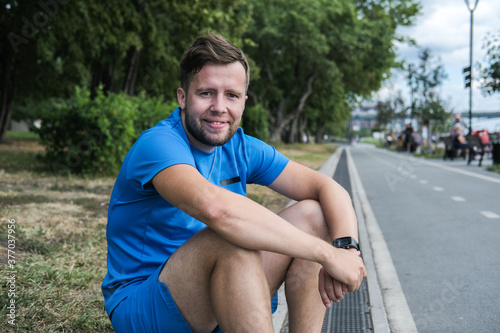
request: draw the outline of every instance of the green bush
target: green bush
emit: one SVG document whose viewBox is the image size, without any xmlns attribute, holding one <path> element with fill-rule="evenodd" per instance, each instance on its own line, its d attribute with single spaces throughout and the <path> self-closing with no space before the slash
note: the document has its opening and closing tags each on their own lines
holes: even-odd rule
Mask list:
<svg viewBox="0 0 500 333">
<path fill-rule="evenodd" d="M 177 100 L 174 100 L 166 103 L 162 97 L 149 97 L 144 93 L 142 93 L 138 96 L 133 98 L 135 113 L 134 127 L 137 137 L 144 131 L 156 125 L 161 120 L 168 118 L 172 111 L 176 109 L 179 106 Z"/>
<path fill-rule="evenodd" d="M 69 100 L 50 100 L 40 106 L 40 113 L 41 127 L 34 130 L 39 134 L 40 142 L 46 149 L 46 154 L 40 158 L 51 167 L 57 174 L 68 174 L 73 173 L 87 175 L 116 175 L 126 154 L 139 135 L 146 129 L 155 125 L 158 121 L 167 117 L 175 107 L 165 103 L 159 98 L 149 98 L 143 94 L 136 97 L 132 97 L 125 94 L 115 94 L 111 93 L 106 96 L 100 89 L 95 99 L 91 99 L 89 91 L 82 89 L 77 89 L 74 97 Z"/>
<path fill-rule="evenodd" d="M 269 138 L 269 131 L 268 112 L 262 105 L 258 104 L 256 105 L 245 109 L 243 116 L 242 126 L 246 134 L 251 135 L 265 141 Z"/>
</svg>

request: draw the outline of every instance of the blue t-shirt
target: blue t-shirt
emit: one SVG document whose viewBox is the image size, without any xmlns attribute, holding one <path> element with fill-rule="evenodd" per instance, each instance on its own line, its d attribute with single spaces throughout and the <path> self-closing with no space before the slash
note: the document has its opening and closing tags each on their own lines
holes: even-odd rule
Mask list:
<svg viewBox="0 0 500 333">
<path fill-rule="evenodd" d="M 246 135 L 240 127 L 230 141 L 208 154 L 190 145 L 181 121 L 179 107 L 167 119 L 161 121 L 154 127 L 142 133 L 125 158 L 118 176 L 111 196 L 108 214 L 107 233 L 108 250 L 107 259 L 108 272 L 102 285 L 106 311 L 110 314 L 123 298 L 127 298 L 127 287 L 144 281 L 171 256 L 173 252 L 187 240 L 207 225 L 173 206 L 162 197 L 151 184 L 153 177 L 162 170 L 175 164 L 186 164 L 194 167 L 213 184 L 242 195 L 246 195 L 246 184 L 253 183 L 267 186 L 275 180 L 288 163 L 288 159 L 266 143 Z"/>
</svg>

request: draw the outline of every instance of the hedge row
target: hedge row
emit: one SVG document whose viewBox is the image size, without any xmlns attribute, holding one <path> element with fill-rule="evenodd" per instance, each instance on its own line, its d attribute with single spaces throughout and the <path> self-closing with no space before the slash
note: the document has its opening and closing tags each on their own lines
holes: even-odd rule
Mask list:
<svg viewBox="0 0 500 333">
<path fill-rule="evenodd" d="M 68 174 L 73 173 L 87 175 L 116 175 L 127 152 L 141 133 L 145 130 L 155 125 L 159 121 L 168 117 L 177 106 L 177 102 L 165 103 L 161 97 L 148 97 L 144 94 L 132 97 L 125 94 L 111 94 L 106 95 L 100 90 L 95 98 L 91 100 L 89 91 L 84 89 L 77 89 L 74 97 L 68 100 L 50 100 L 37 107 L 41 110 L 37 113 L 42 124 L 33 130 L 40 136 L 40 142 L 46 149 L 46 154 L 40 158 L 55 172 L 59 174 Z"/>
</svg>

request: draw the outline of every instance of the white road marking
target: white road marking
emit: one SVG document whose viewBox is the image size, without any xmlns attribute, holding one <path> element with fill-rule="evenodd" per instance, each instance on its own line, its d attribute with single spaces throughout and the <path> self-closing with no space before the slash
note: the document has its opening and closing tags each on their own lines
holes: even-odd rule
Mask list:
<svg viewBox="0 0 500 333">
<path fill-rule="evenodd" d="M 483 215 L 488 218 L 495 219 L 500 218 L 500 215 L 497 214 L 493 212 L 489 211 L 481 211 L 480 213 Z"/>
<path fill-rule="evenodd" d="M 419 182 L 422 184 L 426 184 L 429 182 L 426 180 L 420 180 Z"/>
<path fill-rule="evenodd" d="M 459 202 L 465 202 L 466 200 L 465 198 L 458 196 L 452 196 L 452 200 Z"/>
<path fill-rule="evenodd" d="M 440 192 L 444 191 L 444 188 L 440 187 L 433 187 L 434 192 L 435 191 Z"/>
<path fill-rule="evenodd" d="M 443 169 L 469 176 L 485 180 L 489 182 L 494 182 L 500 184 L 500 178 L 497 178 L 484 175 L 469 171 L 463 170 L 453 167 L 442 165 L 436 162 L 431 161 L 420 158 L 415 158 L 412 161 L 413 165 L 415 165 L 417 159 L 419 164 L 420 163 L 429 165 Z M 398 158 L 403 159 L 408 159 L 408 157 L 404 157 L 394 152 L 382 149 L 378 149 L 377 153 L 379 152 L 398 157 Z"/>
</svg>

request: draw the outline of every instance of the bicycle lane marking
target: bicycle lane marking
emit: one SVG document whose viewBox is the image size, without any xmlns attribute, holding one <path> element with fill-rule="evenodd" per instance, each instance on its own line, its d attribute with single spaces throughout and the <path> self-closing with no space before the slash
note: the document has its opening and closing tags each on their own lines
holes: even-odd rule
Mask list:
<svg viewBox="0 0 500 333">
<path fill-rule="evenodd" d="M 491 219 L 496 219 L 500 218 L 500 215 L 497 214 L 493 212 L 489 211 L 481 211 L 480 213 L 484 216 Z"/>
<path fill-rule="evenodd" d="M 486 181 L 500 184 L 500 179 L 472 172 L 438 164 L 434 162 L 421 159 L 420 163 L 450 171 L 471 177 L 477 178 Z M 490 211 L 479 211 L 480 214 L 487 218 L 492 219 L 496 219 L 500 218 L 500 215 L 494 212 Z M 466 200 L 464 197 L 454 196 L 450 198 L 457 202 L 465 202 Z M 390 155 L 395 156 L 401 159 L 404 159 L 404 157 L 397 154 L 388 152 L 383 150 L 378 150 Z M 433 187 L 433 191 L 441 192 L 445 190 L 441 187 Z M 420 183 L 427 184 L 426 180 L 422 181 L 421 179 Z"/>
<path fill-rule="evenodd" d="M 446 170 L 476 178 L 500 184 L 500 178 L 497 178 L 484 175 L 469 171 L 457 169 L 457 168 L 447 166 L 437 163 L 423 159 L 419 158 L 419 163 L 426 164 L 430 166 L 437 167 Z M 404 158 L 403 156 L 399 156 L 399 154 L 387 152 L 387 151 L 380 149 L 379 151 L 389 155 L 395 156 L 401 159 L 405 159 Z"/>
</svg>

